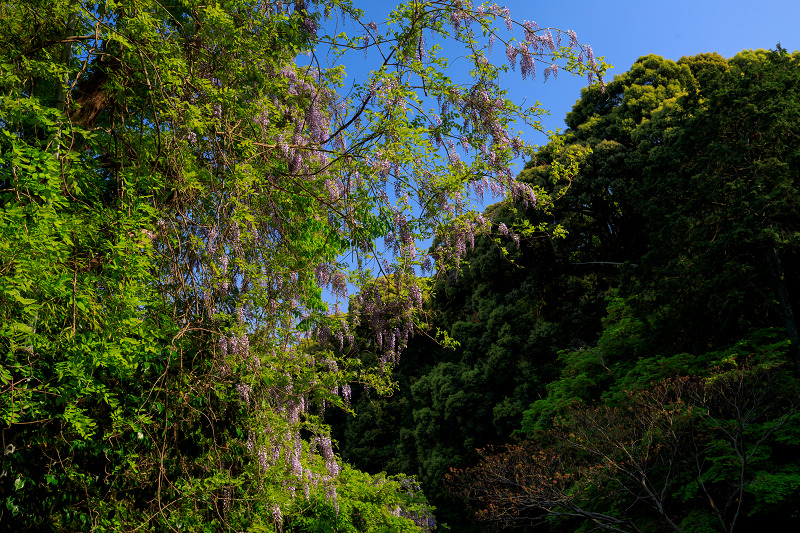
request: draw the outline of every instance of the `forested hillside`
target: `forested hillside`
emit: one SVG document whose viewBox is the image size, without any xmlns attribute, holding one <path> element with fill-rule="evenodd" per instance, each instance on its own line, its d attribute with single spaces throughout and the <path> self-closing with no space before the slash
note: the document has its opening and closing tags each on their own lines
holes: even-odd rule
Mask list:
<svg viewBox="0 0 800 533">
<path fill-rule="evenodd" d="M 560 198 L 546 212 L 506 202 L 488 208 L 494 236 L 478 238 L 458 270 L 440 271 L 426 300 L 431 329 L 411 340 L 395 373 L 400 388 L 389 398 L 354 393 L 355 416 L 333 426 L 344 458 L 363 469 L 416 474 L 438 509 L 437 516 L 455 531 L 493 530 L 501 526 L 538 526 L 549 531 L 717 531 L 794 530 L 800 526 L 800 430 L 796 312 L 800 277 L 800 54 L 777 50 L 744 51 L 730 59 L 709 53 L 672 61 L 650 54 L 604 87 L 587 87 L 567 118 L 567 131 L 537 153 L 519 178 Z M 447 332 L 456 346 L 445 346 L 433 339 L 437 330 Z M 578 173 L 563 172 L 577 163 Z"/>
<path fill-rule="evenodd" d="M 515 526 L 545 531 L 724 532 L 800 530 L 800 353 L 796 315 L 800 297 L 800 52 L 747 50 L 729 59 L 707 53 L 674 61 L 648 55 L 606 84 L 606 65 L 576 34 L 513 18 L 508 8 L 459 0 L 401 2 L 384 21 L 371 21 L 351 1 L 23 0 L 0 4 L 0 531 L 470 532 Z M 587 76 L 589 84 L 566 119 L 568 129 L 537 149 L 517 129 L 541 130 L 542 108 L 511 101 L 503 80 L 514 73 L 529 81 L 538 70 L 545 79 L 561 72 Z M 497 202 L 478 214 L 473 205 L 490 193 Z M 492 64 L 493 45 L 508 64 Z M 517 177 L 513 161 L 529 162 Z"/>
</svg>

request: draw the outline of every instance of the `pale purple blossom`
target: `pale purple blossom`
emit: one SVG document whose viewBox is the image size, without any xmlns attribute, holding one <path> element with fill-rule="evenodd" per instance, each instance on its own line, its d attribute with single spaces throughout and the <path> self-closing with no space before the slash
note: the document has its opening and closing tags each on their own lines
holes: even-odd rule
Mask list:
<svg viewBox="0 0 800 533">
<path fill-rule="evenodd" d="M 297 477 L 301 477 L 303 469 L 300 460 L 300 452 L 298 448 L 299 440 L 292 451 L 290 461 L 291 461 L 290 465 L 292 474 Z"/>
<path fill-rule="evenodd" d="M 328 345 L 330 332 L 326 324 L 322 324 L 317 327 L 317 333 L 316 337 L 320 345 L 324 346 Z"/>
<path fill-rule="evenodd" d="M 514 180 L 511 184 L 511 191 L 513 200 L 521 203 L 526 207 L 535 205 L 537 200 L 533 189 L 527 184 Z"/>
<path fill-rule="evenodd" d="M 223 513 L 227 515 L 230 510 L 231 502 L 231 489 L 226 487 L 223 491 L 223 497 L 222 499 Z"/>
<path fill-rule="evenodd" d="M 515 45 L 511 42 L 509 42 L 506 47 L 506 54 L 507 58 L 512 70 L 515 70 L 516 64 L 517 49 Z"/>
<path fill-rule="evenodd" d="M 426 256 L 423 260 L 421 267 L 422 272 L 430 272 L 432 271 L 433 265 L 432 260 L 430 256 Z"/>
<path fill-rule="evenodd" d="M 322 114 L 320 110 L 316 105 L 312 104 L 306 110 L 305 116 L 306 124 L 310 137 L 317 142 L 322 142 L 327 139 L 329 130 L 327 118 Z"/>
<path fill-rule="evenodd" d="M 514 152 L 518 157 L 521 151 L 524 147 L 524 142 L 521 138 L 517 137 L 515 137 L 511 140 L 512 149 Z"/>
<path fill-rule="evenodd" d="M 335 486 L 332 486 L 330 496 L 333 503 L 334 509 L 337 516 L 338 516 L 339 510 L 339 505 L 338 501 L 337 490 Z"/>
<path fill-rule="evenodd" d="M 520 63 L 521 73 L 523 80 L 530 76 L 533 78 L 535 75 L 535 64 L 534 59 L 528 47 L 528 44 L 523 42 L 519 47 L 519 51 L 521 56 Z"/>
<path fill-rule="evenodd" d="M 316 35 L 318 30 L 318 24 L 315 18 L 308 16 L 304 16 L 302 24 L 304 29 L 311 34 Z"/>
<path fill-rule="evenodd" d="M 251 388 L 245 384 L 238 384 L 236 388 L 241 402 L 249 405 L 250 401 Z"/>
<path fill-rule="evenodd" d="M 223 357 L 223 358 L 227 356 L 228 350 L 228 340 L 226 336 L 221 336 L 218 343 L 219 345 L 220 351 Z"/>
<path fill-rule="evenodd" d="M 261 368 L 261 363 L 260 359 L 256 353 L 251 353 L 251 360 L 249 364 L 250 367 L 253 372 L 258 372 Z"/>
<path fill-rule="evenodd" d="M 274 523 L 276 524 L 279 530 L 282 530 L 283 519 L 282 516 L 280 506 L 274 503 L 271 510 Z"/>
<path fill-rule="evenodd" d="M 320 263 L 315 270 L 315 274 L 316 280 L 319 285 L 324 285 L 328 284 L 330 280 L 331 272 L 330 266 L 326 263 Z"/>
<path fill-rule="evenodd" d="M 341 330 L 337 330 L 334 336 L 336 339 L 338 343 L 339 349 L 342 350 L 344 346 L 344 332 L 340 329 Z"/>
<path fill-rule="evenodd" d="M 340 272 L 336 272 L 331 277 L 331 290 L 333 294 L 342 298 L 347 298 L 347 280 L 346 275 Z"/>
<path fill-rule="evenodd" d="M 350 405 L 351 397 L 351 387 L 349 383 L 348 384 L 344 384 L 341 389 L 342 395 L 342 397 L 345 403 L 345 405 Z"/>
<path fill-rule="evenodd" d="M 569 39 L 569 48 L 573 48 L 577 46 L 578 46 L 578 38 L 576 33 L 573 29 L 568 31 Z"/>
<path fill-rule="evenodd" d="M 248 335 L 244 334 L 236 335 L 229 339 L 229 350 L 239 357 L 242 360 L 247 360 L 250 352 L 249 339 Z"/>
<path fill-rule="evenodd" d="M 456 32 L 460 29 L 460 23 L 464 16 L 462 12 L 453 10 L 450 14 L 450 21 L 453 28 Z"/>
<path fill-rule="evenodd" d="M 552 51 L 555 51 L 556 48 L 552 34 L 548 29 L 544 34 L 542 42 Z"/>
</svg>

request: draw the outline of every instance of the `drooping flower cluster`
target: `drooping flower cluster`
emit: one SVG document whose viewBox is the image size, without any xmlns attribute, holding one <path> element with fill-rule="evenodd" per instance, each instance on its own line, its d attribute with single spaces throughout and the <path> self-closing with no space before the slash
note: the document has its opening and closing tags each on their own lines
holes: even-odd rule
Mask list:
<svg viewBox="0 0 800 533">
<path fill-rule="evenodd" d="M 488 62 L 486 52 L 496 38 L 504 43 L 511 68 L 519 61 L 522 78 L 534 77 L 537 60 L 548 62 L 544 77 L 559 71 L 551 56 L 562 45 L 562 32 L 522 22 L 522 41 L 506 40 L 490 25 L 501 18 L 509 31 L 516 27 L 509 10 L 496 4 L 475 6 L 467 0 L 457 0 L 417 13 L 418 21 L 389 26 L 383 36 L 374 22 L 361 23 L 364 33 L 342 48 L 389 48 L 394 43 L 417 43 L 391 48 L 391 70 L 382 61 L 373 75 L 339 94 L 336 89 L 341 77 L 337 65 L 325 68 L 323 55 L 313 51 L 322 19 L 310 3 L 261 2 L 263 14 L 280 13 L 300 28 L 313 58 L 303 65 L 293 52 L 243 65 L 262 86 L 239 94 L 233 78 L 207 64 L 199 91 L 191 97 L 208 123 L 205 128 L 179 127 L 181 145 L 193 154 L 210 193 L 190 210 L 176 200 L 179 228 L 173 241 L 163 238 L 169 228 L 159 228 L 154 239 L 175 260 L 164 269 L 183 273 L 170 297 L 176 308 L 183 306 L 187 331 L 214 331 L 214 377 L 247 417 L 246 444 L 263 482 L 279 470 L 287 475 L 286 490 L 308 493 L 319 488 L 337 506 L 336 479 L 339 467 L 324 428 L 309 423 L 313 409 L 350 403 L 352 374 L 329 353 L 345 358 L 356 348 L 355 327 L 367 329 L 367 341 L 384 368 L 396 364 L 412 333 L 423 298 L 417 269 L 446 272 L 458 266 L 479 235 L 492 233 L 492 223 L 471 211 L 469 195 L 504 197 L 527 208 L 538 202 L 531 187 L 512 178 L 511 160 L 529 154 L 531 147 L 512 132 L 513 119 L 533 120 L 504 97 L 497 69 Z M 470 84 L 456 85 L 429 72 L 438 68 L 435 51 L 426 48 L 426 40 L 443 35 L 438 17 L 451 24 L 456 41 L 470 44 L 476 25 L 486 30 L 488 47 L 469 46 L 478 76 Z M 568 49 L 587 55 L 589 67 L 596 68 L 592 49 L 580 46 L 574 33 L 570 31 Z M 351 298 L 348 316 L 338 312 L 338 304 L 349 298 L 348 284 L 360 280 L 359 293 Z M 358 263 L 375 266 L 372 279 L 354 272 Z M 435 236 L 432 256 L 424 253 L 416 245 Z M 320 289 L 338 301 L 333 311 L 325 308 Z M 519 237 L 501 224 L 495 231 L 519 243 Z M 280 503 L 273 508 L 276 524 L 282 521 Z M 378 260 L 381 238 L 389 257 Z M 236 93 L 237 106 L 224 99 L 228 92 Z M 347 269 L 343 264 L 347 253 L 355 258 Z M 325 470 L 313 465 L 320 459 Z"/>
<path fill-rule="evenodd" d="M 401 281 L 402 276 L 399 272 L 377 279 L 369 289 L 362 292 L 350 300 L 348 318 L 356 328 L 363 324 L 373 336 L 369 344 L 379 358 L 381 369 L 385 370 L 387 364 L 396 364 L 401 354 L 414 330 L 414 310 L 422 307 L 422 293 L 418 285 L 410 283 L 412 273 L 406 272 L 408 279 Z M 349 398 L 350 386 L 342 391 L 345 398 Z"/>
</svg>

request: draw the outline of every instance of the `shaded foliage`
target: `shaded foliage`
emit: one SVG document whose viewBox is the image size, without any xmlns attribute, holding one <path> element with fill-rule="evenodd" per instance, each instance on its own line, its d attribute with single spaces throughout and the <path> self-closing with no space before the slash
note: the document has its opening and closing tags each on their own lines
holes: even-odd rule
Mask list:
<svg viewBox="0 0 800 533">
<path fill-rule="evenodd" d="M 474 468 L 453 471 L 447 478 L 453 491 L 476 504 L 478 519 L 503 524 L 549 522 L 557 527 L 578 527 L 584 521 L 607 531 L 730 531 L 753 528 L 767 517 L 773 526 L 784 529 L 798 525 L 790 504 L 800 489 L 800 478 L 796 463 L 783 445 L 797 433 L 798 390 L 796 380 L 780 365 L 763 358 L 757 366 L 742 360 L 737 368 L 714 370 L 705 377 L 685 376 L 652 383 L 646 388 L 620 394 L 614 406 L 577 404 L 567 407 L 552 428 L 535 439 L 500 450 L 484 450 L 481 462 Z M 786 357 L 785 342 L 778 355 Z M 771 491 L 768 487 L 772 479 L 776 484 Z M 727 364 L 737 363 L 732 357 Z"/>
<path fill-rule="evenodd" d="M 498 205 L 486 212 L 494 222 L 494 238 L 478 238 L 461 270 L 434 284 L 425 311 L 430 316 L 428 335 L 419 334 L 411 339 L 395 372 L 399 389 L 386 399 L 354 392 L 354 419 L 332 424 L 345 459 L 366 470 L 416 473 L 438 509 L 438 519 L 461 531 L 469 528 L 462 505 L 451 498 L 441 485 L 445 473 L 453 466 L 470 464 L 478 459 L 475 448 L 504 442 L 520 426 L 522 413 L 532 401 L 545 394 L 545 385 L 556 378 L 556 351 L 562 346 L 588 346 L 595 338 L 605 306 L 605 297 L 615 275 L 613 270 L 568 264 L 568 258 L 556 251 L 543 232 L 521 237 L 519 247 L 498 228 L 501 221 L 508 228 L 523 228 L 521 216 L 507 206 Z M 458 344 L 452 348 L 444 347 L 432 336 L 438 327 Z"/>
<path fill-rule="evenodd" d="M 430 297 L 431 331 L 446 331 L 459 345 L 450 351 L 418 336 L 407 347 L 414 369 L 398 369 L 399 390 L 390 400 L 360 399 L 355 412 L 372 413 L 340 433 L 343 453 L 355 462 L 377 450 L 394 465 L 418 474 L 448 523 L 466 530 L 461 508 L 442 491 L 442 474 L 455 467 L 450 489 L 474 502 L 484 523 L 524 525 L 543 521 L 554 530 L 587 530 L 597 526 L 624 531 L 672 529 L 694 531 L 749 529 L 763 519 L 791 528 L 797 518 L 789 503 L 796 497 L 796 393 L 791 362 L 796 363 L 796 297 L 797 151 L 796 145 L 798 52 L 745 51 L 730 59 L 708 53 L 674 62 L 649 54 L 603 88 L 588 87 L 567 117 L 568 130 L 542 149 L 519 176 L 542 194 L 558 200 L 546 210 L 527 211 L 509 202 L 486 211 L 495 237 L 476 240 L 459 273 L 442 271 Z M 498 449 L 518 429 L 521 443 Z"/>
<path fill-rule="evenodd" d="M 453 474 L 454 491 L 477 502 L 481 519 L 525 524 L 543 520 L 556 530 L 595 526 L 618 531 L 660 530 L 715 531 L 749 530 L 765 519 L 781 528 L 795 527 L 797 517 L 789 502 L 795 497 L 796 395 L 792 366 L 797 365 L 795 312 L 797 293 L 790 275 L 796 268 L 795 226 L 800 214 L 796 210 L 796 147 L 790 140 L 798 121 L 796 87 L 800 55 L 777 51 L 745 51 L 728 60 L 710 53 L 673 62 L 647 55 L 607 86 L 608 96 L 588 88 L 569 116 L 562 154 L 553 157 L 546 152 L 527 171 L 527 179 L 544 182 L 554 161 L 570 150 L 579 155 L 582 167 L 564 198 L 568 205 L 565 227 L 578 229 L 557 245 L 579 254 L 589 249 L 610 255 L 593 259 L 618 264 L 620 275 L 595 342 L 583 348 L 560 350 L 561 376 L 547 385 L 547 395 L 526 410 L 522 427 L 528 441 L 499 454 L 490 451 L 476 469 Z M 503 481 L 530 475 L 519 489 Z M 657 390 L 670 391 L 666 403 L 651 397 Z M 524 454 L 544 454 L 542 461 L 529 461 Z M 554 487 L 552 493 L 530 494 L 538 488 Z M 773 476 L 777 472 L 772 492 L 764 482 Z"/>
</svg>

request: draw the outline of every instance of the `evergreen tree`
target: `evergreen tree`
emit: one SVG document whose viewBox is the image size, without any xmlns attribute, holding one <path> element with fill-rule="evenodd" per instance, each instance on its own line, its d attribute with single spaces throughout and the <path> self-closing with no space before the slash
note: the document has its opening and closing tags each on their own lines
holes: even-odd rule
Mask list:
<svg viewBox="0 0 800 533">
<path fill-rule="evenodd" d="M 611 531 L 752 531 L 766 525 L 783 530 L 798 527 L 794 505 L 800 486 L 796 457 L 800 398 L 796 373 L 795 289 L 786 273 L 795 271 L 796 183 L 796 147 L 790 140 L 798 123 L 796 93 L 800 54 L 777 51 L 745 51 L 728 60 L 711 53 L 672 62 L 648 55 L 607 86 L 609 99 L 588 88 L 568 118 L 565 146 L 580 154 L 582 166 L 564 197 L 567 204 L 566 227 L 578 228 L 562 245 L 580 255 L 587 249 L 611 254 L 621 274 L 596 343 L 577 349 L 565 346 L 558 357 L 563 371 L 526 413 L 522 428 L 528 439 L 502 448 L 486 448 L 477 466 L 454 471 L 448 481 L 451 491 L 473 502 L 479 519 L 505 525 L 545 522 L 557 531 L 593 527 Z M 558 157 L 543 158 L 527 172 L 535 180 L 544 180 Z"/>
</svg>

